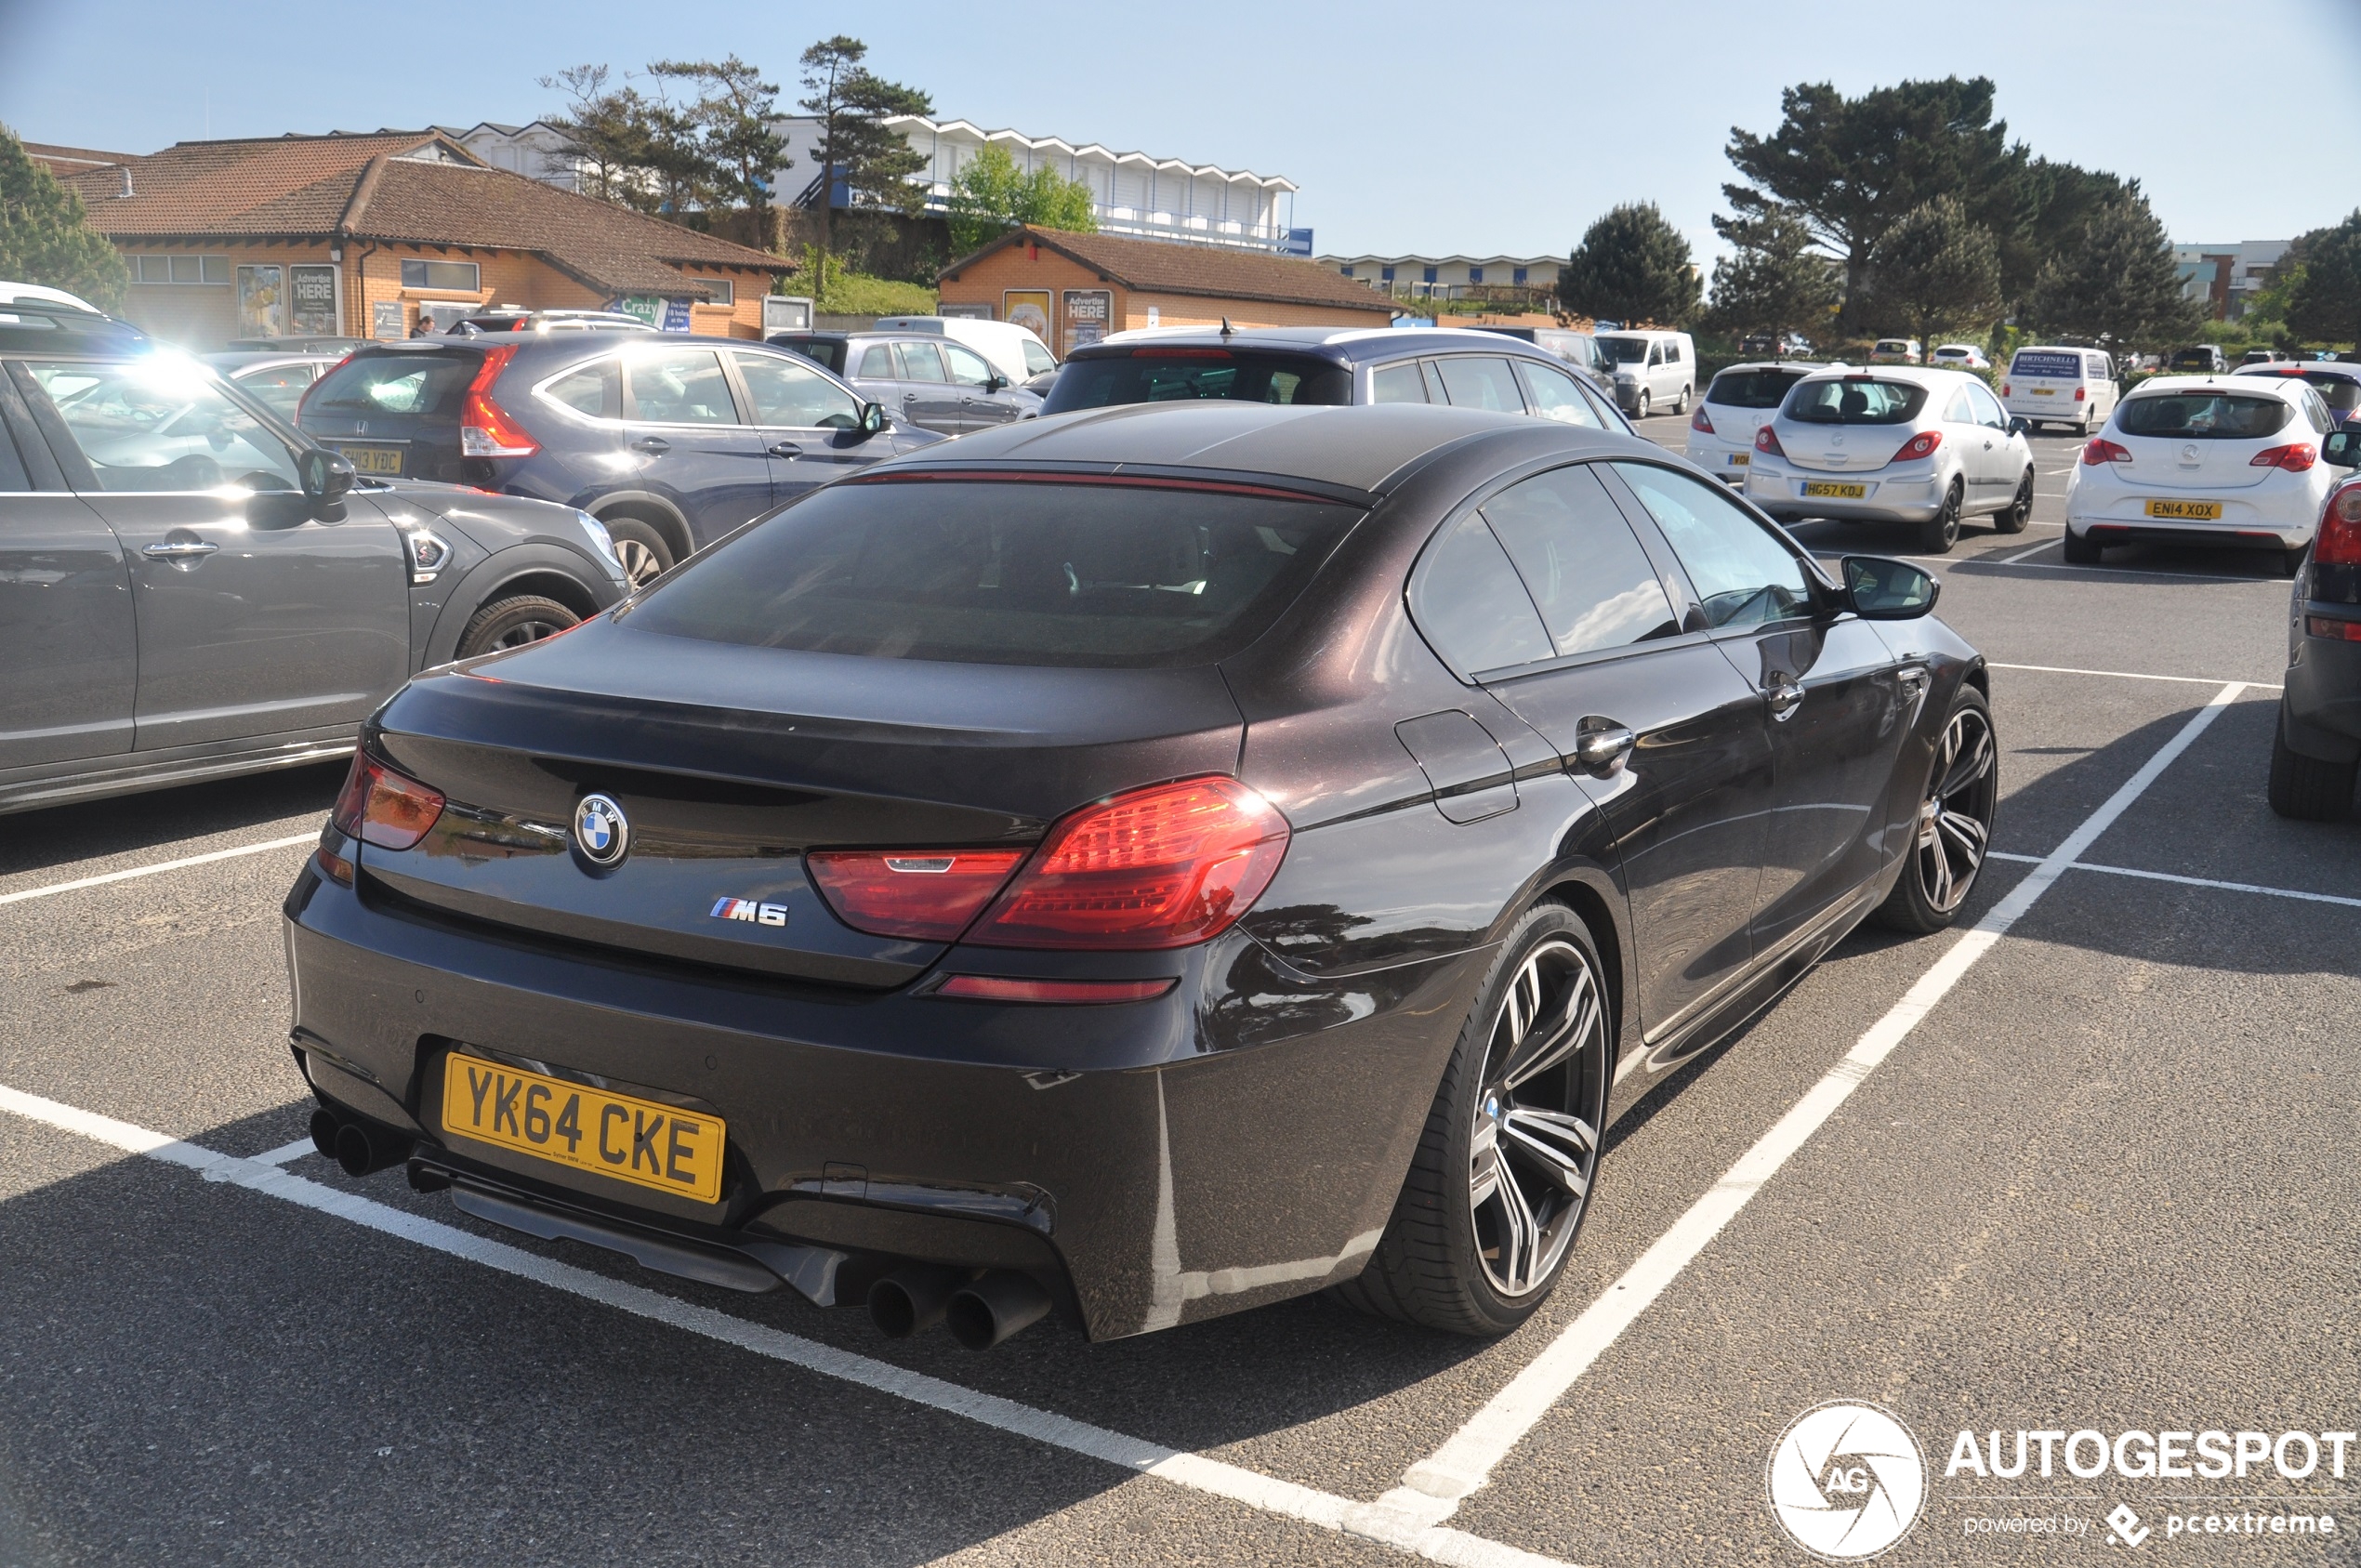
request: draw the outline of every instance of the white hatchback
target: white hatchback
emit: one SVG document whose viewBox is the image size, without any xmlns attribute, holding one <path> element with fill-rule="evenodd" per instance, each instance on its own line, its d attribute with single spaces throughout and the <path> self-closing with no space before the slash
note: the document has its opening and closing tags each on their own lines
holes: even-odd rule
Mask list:
<svg viewBox="0 0 2361 1568">
<path fill-rule="evenodd" d="M 2316 390 L 2298 377 L 2163 375 L 2144 382 L 2117 406 L 2103 430 L 2088 442 L 2067 485 L 2064 558 L 2070 563 L 2097 564 L 2106 546 L 2143 543 L 2216 545 L 2274 550 L 2288 575 L 2297 572 L 2316 531 L 2328 493 L 2343 473 L 2319 462 L 2320 441 L 2336 423 Z"/>
<path fill-rule="evenodd" d="M 1905 522 L 1915 526 L 1919 548 L 1946 553 L 1956 543 L 1965 516 L 1989 513 L 1998 533 L 2020 533 L 2028 523 L 2034 497 L 2034 463 L 2028 441 L 1982 379 L 1961 372 L 1882 364 L 1872 370 L 1829 369 L 1801 378 L 1757 436 L 1745 486 L 1747 496 L 1783 523 L 1812 517 L 1840 520 Z"/>
<path fill-rule="evenodd" d="M 1690 419 L 1684 452 L 1688 459 L 1734 487 L 1743 487 L 1755 446 L 1757 429 L 1774 415 L 1790 389 L 1808 374 L 1829 366 L 1810 362 L 1761 361 L 1728 366 L 1716 374 Z"/>
</svg>

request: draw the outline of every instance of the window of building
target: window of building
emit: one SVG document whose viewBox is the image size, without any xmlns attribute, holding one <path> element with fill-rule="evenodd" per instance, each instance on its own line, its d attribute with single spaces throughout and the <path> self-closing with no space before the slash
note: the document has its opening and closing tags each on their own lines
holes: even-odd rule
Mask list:
<svg viewBox="0 0 2361 1568">
<path fill-rule="evenodd" d="M 1470 266 L 1469 270 L 1469 283 L 1473 284 L 1481 284 L 1484 282 L 1484 268 L 1480 266 Z"/>
<path fill-rule="evenodd" d="M 1438 281 L 1438 269 L 1432 266 L 1423 267 L 1422 282 L 1431 284 Z"/>
<path fill-rule="evenodd" d="M 1395 282 L 1395 268 L 1390 265 L 1380 268 L 1380 281 L 1389 283 Z"/>
<path fill-rule="evenodd" d="M 709 303 L 716 306 L 731 306 L 734 304 L 734 285 L 731 280 L 692 274 L 691 282 L 706 287 L 711 291 Z"/>
<path fill-rule="evenodd" d="M 184 284 L 210 283 L 226 284 L 231 281 L 228 257 L 221 256 L 138 256 L 125 258 L 134 281 L 148 284 L 179 283 Z"/>
<path fill-rule="evenodd" d="M 1512 283 L 1519 286 L 1525 285 L 1528 282 L 1528 269 L 1524 267 L 1517 267 L 1512 270 Z"/>
<path fill-rule="evenodd" d="M 401 285 L 406 289 L 428 289 L 473 293 L 480 292 L 480 267 L 477 263 L 405 258 L 400 262 Z"/>
<path fill-rule="evenodd" d="M 1342 275 L 1348 278 L 1355 277 L 1355 270 L 1354 266 L 1348 264 L 1342 266 L 1340 270 Z"/>
</svg>

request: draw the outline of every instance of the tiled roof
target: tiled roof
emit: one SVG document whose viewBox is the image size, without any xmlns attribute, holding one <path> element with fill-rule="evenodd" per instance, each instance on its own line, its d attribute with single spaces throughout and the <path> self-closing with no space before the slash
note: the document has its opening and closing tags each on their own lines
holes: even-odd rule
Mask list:
<svg viewBox="0 0 2361 1568">
<path fill-rule="evenodd" d="M 966 266 L 1009 245 L 1031 241 L 1136 291 L 1348 309 L 1388 314 L 1392 302 L 1364 285 L 1308 261 L 1206 246 L 1019 227 L 970 256 L 943 268 L 942 280 L 953 280 Z"/>
<path fill-rule="evenodd" d="M 590 286 L 619 293 L 683 290 L 682 265 L 787 270 L 774 256 L 488 166 L 432 132 L 223 143 L 185 143 L 130 165 L 135 194 L 120 195 L 121 171 L 101 169 L 76 178 L 95 228 L 111 235 L 207 238 L 348 235 L 353 238 L 534 253 Z M 431 144 L 442 154 L 436 162 L 405 156 Z"/>
</svg>

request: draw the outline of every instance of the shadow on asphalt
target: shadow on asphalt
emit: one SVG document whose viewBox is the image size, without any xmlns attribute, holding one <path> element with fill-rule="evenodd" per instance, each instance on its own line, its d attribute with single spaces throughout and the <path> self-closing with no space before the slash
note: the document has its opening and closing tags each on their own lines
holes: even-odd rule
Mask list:
<svg viewBox="0 0 2361 1568">
<path fill-rule="evenodd" d="M 310 826 L 323 822 L 345 776 L 347 762 L 341 761 L 147 792 L 0 817 L 0 876 L 168 846 L 295 818 Z"/>
</svg>

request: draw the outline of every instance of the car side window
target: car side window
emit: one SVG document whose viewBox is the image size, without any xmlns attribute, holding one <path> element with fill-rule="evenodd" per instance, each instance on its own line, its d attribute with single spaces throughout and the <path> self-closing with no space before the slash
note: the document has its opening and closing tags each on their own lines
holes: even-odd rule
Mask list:
<svg viewBox="0 0 2361 1568">
<path fill-rule="evenodd" d="M 240 388 L 281 415 L 292 420 L 303 396 L 314 380 L 314 367 L 307 362 L 270 367 L 239 375 L 232 378 Z"/>
<path fill-rule="evenodd" d="M 0 494 L 18 494 L 30 492 L 33 486 L 21 458 L 7 428 L 0 426 Z"/>
<path fill-rule="evenodd" d="M 1431 362 L 1439 372 L 1444 389 L 1452 405 L 1521 414 L 1526 411 L 1508 359 L 1487 356 L 1455 356 Z"/>
<path fill-rule="evenodd" d="M 1500 543 L 1479 512 L 1471 512 L 1447 527 L 1428 546 L 1414 578 L 1410 605 L 1414 622 L 1444 660 L 1465 675 L 1528 664 L 1553 656 L 1551 640 Z"/>
<path fill-rule="evenodd" d="M 1739 627 L 1765 624 L 1809 613 L 1813 598 L 1805 567 L 1781 540 L 1708 481 L 1649 464 L 1620 462 L 1612 465 L 1659 526 L 1689 576 L 1710 628 Z"/>
<path fill-rule="evenodd" d="M 26 367 L 49 399 L 92 468 L 99 489 L 111 492 L 183 492 L 235 485 L 261 492 L 300 489 L 291 449 L 196 367 L 160 356 L 117 364 L 69 362 L 29 362 Z"/>
<path fill-rule="evenodd" d="M 738 351 L 733 356 L 755 407 L 756 421 L 763 426 L 853 429 L 860 425 L 861 406 L 853 397 L 815 370 L 785 357 Z"/>
<path fill-rule="evenodd" d="M 877 344 L 868 347 L 864 352 L 857 376 L 864 379 L 889 380 L 898 379 L 890 348 L 884 344 Z"/>
<path fill-rule="evenodd" d="M 1515 362 L 1534 414 L 1542 417 L 1586 428 L 1606 428 L 1569 374 L 1534 362 L 1522 360 Z"/>
<path fill-rule="evenodd" d="M 741 422 L 717 352 L 710 349 L 682 349 L 653 350 L 633 358 L 628 370 L 629 391 L 635 417 L 640 421 L 671 424 L 731 425 Z"/>
<path fill-rule="evenodd" d="M 1481 509 L 1523 580 L 1560 656 L 1601 651 L 1677 635 L 1681 629 L 1673 607 L 1640 541 L 1599 479 L 1584 465 L 1549 471 L 1519 482 L 1486 502 Z"/>
<path fill-rule="evenodd" d="M 943 383 L 946 379 L 936 346 L 932 344 L 903 342 L 893 345 L 900 370 L 900 379 L 909 382 Z"/>
<path fill-rule="evenodd" d="M 1943 417 L 1945 421 L 1955 424 L 1972 424 L 1977 422 L 1969 389 L 1963 386 L 1956 391 L 1946 406 Z"/>
<path fill-rule="evenodd" d="M 620 380 L 616 362 L 612 359 L 587 364 L 552 381 L 545 389 L 546 396 L 591 418 L 615 418 L 620 413 Z"/>
<path fill-rule="evenodd" d="M 1046 348 L 1028 338 L 1021 341 L 1020 346 L 1028 377 L 1048 373 L 1058 369 L 1058 362 Z"/>
<path fill-rule="evenodd" d="M 1978 423 L 1998 429 L 2007 429 L 2009 417 L 1997 398 L 1982 383 L 1972 383 L 1967 390 Z"/>
<path fill-rule="evenodd" d="M 1664 362 L 1664 349 L 1660 344 L 1651 344 L 1645 363 L 1651 367 L 1660 366 Z"/>
<path fill-rule="evenodd" d="M 1414 360 L 1375 368 L 1371 374 L 1372 402 L 1376 403 L 1425 403 L 1428 399 L 1418 364 Z"/>
<path fill-rule="evenodd" d="M 1590 389 L 1577 385 L 1577 389 L 1591 406 L 1600 428 L 1610 430 L 1622 431 L 1628 428 L 1621 419 L 1618 413 Z"/>
<path fill-rule="evenodd" d="M 953 384 L 983 389 L 994 377 L 994 373 L 983 358 L 971 350 L 958 345 L 947 343 L 940 346 Z"/>
<path fill-rule="evenodd" d="M 1667 342 L 1663 349 L 1665 362 L 1669 364 L 1676 364 L 1682 362 L 1681 345 L 1677 342 Z"/>
</svg>

